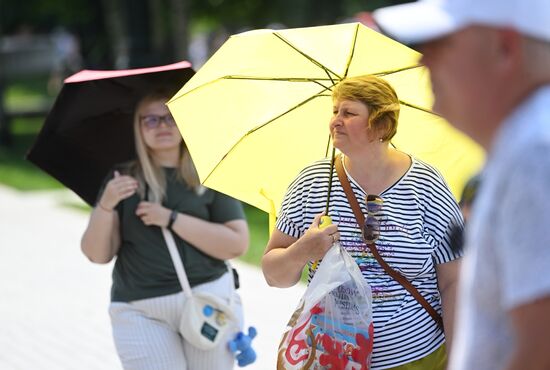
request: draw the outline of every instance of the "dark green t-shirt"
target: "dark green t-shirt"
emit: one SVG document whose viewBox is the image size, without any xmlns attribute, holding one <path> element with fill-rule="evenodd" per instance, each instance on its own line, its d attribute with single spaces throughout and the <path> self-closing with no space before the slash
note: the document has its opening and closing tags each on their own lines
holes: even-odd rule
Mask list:
<svg viewBox="0 0 550 370">
<path fill-rule="evenodd" d="M 113 282 L 110 300 L 124 302 L 172 294 L 182 290 L 160 228 L 156 226 L 147 226 L 134 214 L 141 199 L 135 194 L 120 202 L 117 208 L 120 220 L 121 244 L 113 272 Z M 164 168 L 167 179 L 167 194 L 162 206 L 208 221 L 219 223 L 245 218 L 241 203 L 234 199 L 216 191 L 208 189 L 200 196 L 193 190 L 176 179 L 176 169 Z M 227 271 L 226 263 L 202 252 L 173 233 L 191 286 L 217 279 Z M 224 248 L 223 243 L 218 248 Z"/>
</svg>

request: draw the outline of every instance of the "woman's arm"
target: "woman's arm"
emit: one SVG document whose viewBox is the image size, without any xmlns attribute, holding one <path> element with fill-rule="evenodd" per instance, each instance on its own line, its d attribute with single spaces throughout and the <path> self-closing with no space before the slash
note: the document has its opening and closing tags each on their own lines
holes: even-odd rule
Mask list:
<svg viewBox="0 0 550 370">
<path fill-rule="evenodd" d="M 321 259 L 332 245 L 334 240 L 339 240 L 337 225 L 333 224 L 323 229 L 319 228 L 319 220 L 323 214 L 319 214 L 315 218 L 307 231 L 301 238 L 297 239 L 281 232 L 278 230 L 274 230 L 267 245 L 266 250 L 262 259 L 262 269 L 267 283 L 271 286 L 283 288 L 295 285 L 300 279 L 302 270 L 310 260 L 314 260 Z"/>
<path fill-rule="evenodd" d="M 299 280 L 303 269 L 309 260 L 304 256 L 300 255 L 299 243 L 297 239 L 285 234 L 278 230 L 274 230 L 269 240 L 262 258 L 262 270 L 268 285 L 281 288 L 295 285 Z"/>
<path fill-rule="evenodd" d="M 247 251 L 249 243 L 249 233 L 247 224 L 245 220 L 233 220 L 222 224 L 206 221 L 183 213 L 179 213 L 171 229 L 181 238 L 194 246 L 203 252 L 215 258 L 222 260 L 226 260 L 243 255 Z"/>
<path fill-rule="evenodd" d="M 459 269 L 460 265 L 460 259 L 456 259 L 446 263 L 436 265 L 436 270 L 439 290 L 442 298 L 443 319 L 445 335 L 447 353 L 449 356 L 451 350 L 453 335 L 456 300 L 456 295 Z"/>
<path fill-rule="evenodd" d="M 98 263 L 109 263 L 117 253 L 120 247 L 120 237 L 118 213 L 113 209 L 120 201 L 129 197 L 135 193 L 138 185 L 135 179 L 127 175 L 121 176 L 116 170 L 112 179 L 108 181 L 98 203 L 97 207 L 92 212 L 88 226 L 83 235 L 81 242 L 81 249 L 86 256 L 93 262 Z"/>
<path fill-rule="evenodd" d="M 249 243 L 249 233 L 247 224 L 245 220 L 238 219 L 226 222 L 222 224 L 208 221 L 182 213 L 178 213 L 171 229 L 182 239 L 191 244 L 203 252 L 213 257 L 221 260 L 225 260 L 237 257 L 243 254 L 247 251 Z M 170 217 L 172 211 L 157 203 L 147 202 L 140 202 L 136 210 L 136 215 L 141 218 L 145 225 L 155 225 L 161 227 L 167 227 Z"/>
<path fill-rule="evenodd" d="M 119 221 L 117 212 L 113 210 L 109 211 L 98 206 L 92 212 L 88 226 L 83 235 L 81 242 L 81 249 L 91 262 L 103 264 L 110 262 L 117 253 L 120 246 L 120 242 Z"/>
</svg>

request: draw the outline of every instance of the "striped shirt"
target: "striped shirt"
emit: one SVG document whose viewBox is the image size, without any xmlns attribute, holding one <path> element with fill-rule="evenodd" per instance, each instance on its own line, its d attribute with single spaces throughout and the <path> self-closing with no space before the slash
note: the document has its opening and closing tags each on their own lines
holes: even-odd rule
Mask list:
<svg viewBox="0 0 550 370">
<path fill-rule="evenodd" d="M 462 225 L 462 216 L 454 198 L 442 177 L 433 167 L 412 157 L 412 164 L 406 173 L 394 184 L 380 194 L 384 201 L 382 210 L 374 216 L 380 221 L 380 236 L 376 244 L 381 255 L 388 264 L 407 278 L 436 310 L 441 314 L 441 301 L 438 289 L 435 266 L 459 258 L 450 248 L 450 230 L 453 225 Z M 384 369 L 394 367 L 427 356 L 438 348 L 444 341 L 444 334 L 423 307 L 397 282 L 390 277 L 377 262 L 362 239 L 360 230 L 334 168 L 330 198 L 329 213 L 333 223 L 338 224 L 341 244 L 354 258 L 373 292 L 374 344 L 372 362 L 372 369 Z M 295 238 L 301 237 L 313 221 L 314 217 L 325 210 L 329 180 L 330 160 L 324 159 L 305 168 L 291 184 L 283 201 L 276 229 Z M 366 214 L 366 193 L 346 171 L 352 188 L 364 214 Z"/>
</svg>

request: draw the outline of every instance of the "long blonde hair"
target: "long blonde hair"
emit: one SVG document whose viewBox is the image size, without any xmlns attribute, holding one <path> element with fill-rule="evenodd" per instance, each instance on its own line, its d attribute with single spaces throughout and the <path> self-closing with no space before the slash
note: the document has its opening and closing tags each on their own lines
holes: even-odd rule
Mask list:
<svg viewBox="0 0 550 370">
<path fill-rule="evenodd" d="M 151 151 L 145 143 L 140 126 L 140 113 L 144 106 L 157 101 L 167 102 L 173 94 L 167 89 L 158 89 L 143 97 L 136 106 L 134 114 L 134 121 L 133 125 L 134 131 L 135 146 L 137 155 L 137 160 L 131 163 L 129 167 L 130 174 L 138 180 L 139 185 L 138 192 L 141 197 L 145 199 L 145 192 L 147 188 L 149 201 L 160 203 L 166 197 L 166 177 L 161 167 L 154 162 Z M 199 194 L 205 191 L 202 187 L 196 170 L 184 140 L 181 141 L 179 162 L 177 168 L 177 177 L 189 187 L 194 189 Z"/>
</svg>

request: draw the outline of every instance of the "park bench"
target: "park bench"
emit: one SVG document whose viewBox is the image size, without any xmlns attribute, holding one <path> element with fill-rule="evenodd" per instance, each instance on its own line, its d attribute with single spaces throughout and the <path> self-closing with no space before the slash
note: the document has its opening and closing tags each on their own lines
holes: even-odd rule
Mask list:
<svg viewBox="0 0 550 370">
<path fill-rule="evenodd" d="M 10 126 L 11 120 L 16 117 L 45 117 L 51 108 L 51 99 L 45 98 L 31 105 L 27 104 L 15 107 L 6 105 L 6 92 L 9 86 L 15 83 L 23 83 L 33 80 L 41 80 L 46 84 L 58 61 L 58 57 L 54 42 L 49 35 L 19 35 L 0 37 L 0 145 L 9 146 L 13 141 Z"/>
</svg>

